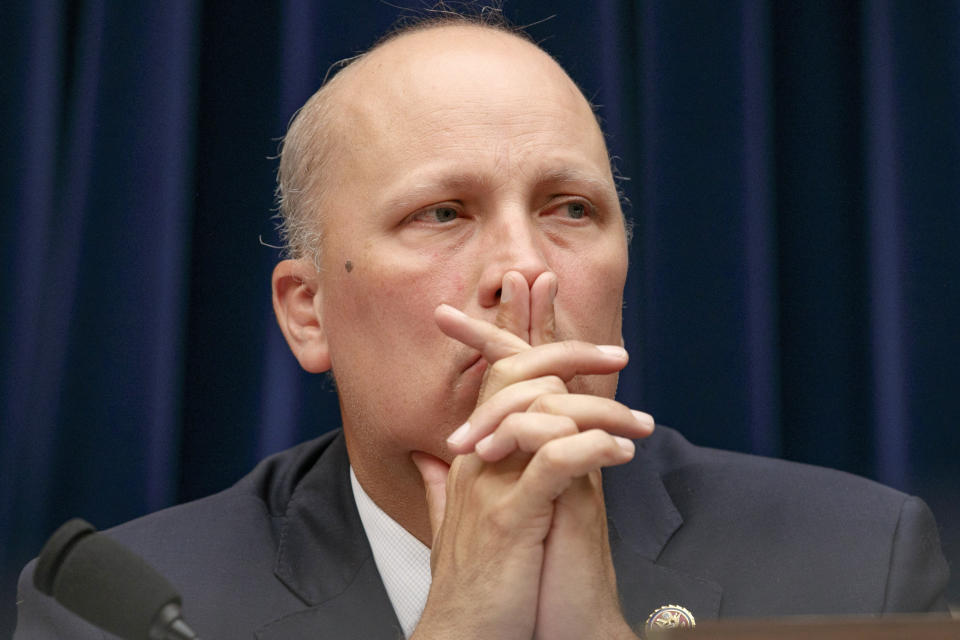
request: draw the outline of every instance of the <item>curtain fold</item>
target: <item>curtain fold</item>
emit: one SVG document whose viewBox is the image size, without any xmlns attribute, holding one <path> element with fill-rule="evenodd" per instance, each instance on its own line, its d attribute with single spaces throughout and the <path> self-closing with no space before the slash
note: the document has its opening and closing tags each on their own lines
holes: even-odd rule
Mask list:
<svg viewBox="0 0 960 640">
<path fill-rule="evenodd" d="M 4 134 L 3 223 L 9 304 L 4 305 L 2 419 L 2 562 L 3 628 L 12 622 L 13 584 L 19 568 L 63 519 L 84 513 L 95 522 L 108 524 L 166 506 L 177 500 L 184 310 L 190 288 L 187 276 L 192 195 L 195 17 L 188 3 L 120 8 L 107 2 L 59 3 L 31 3 L 2 28 L 21 35 L 4 43 L 4 59 L 18 60 L 5 84 L 17 90 L 4 99 L 4 112 L 17 112 L 17 127 Z"/>
<path fill-rule="evenodd" d="M 901 172 L 898 160 L 901 156 L 900 136 L 905 133 L 898 128 L 895 98 L 896 86 L 890 2 L 865 4 L 863 36 L 865 76 L 864 81 L 865 161 L 868 259 L 871 329 L 873 415 L 876 423 L 875 445 L 878 474 L 885 482 L 904 487 L 909 473 L 906 394 L 904 387 L 903 276 L 903 201 L 900 194 Z"/>
</svg>

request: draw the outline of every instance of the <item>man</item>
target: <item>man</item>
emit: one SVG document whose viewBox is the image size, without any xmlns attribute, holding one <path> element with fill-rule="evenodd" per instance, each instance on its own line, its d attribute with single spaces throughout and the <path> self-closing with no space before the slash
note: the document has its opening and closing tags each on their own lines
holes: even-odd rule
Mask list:
<svg viewBox="0 0 960 640">
<path fill-rule="evenodd" d="M 305 105 L 286 136 L 280 171 L 281 203 L 292 257 L 275 267 L 274 306 L 284 336 L 307 372 L 334 372 L 344 429 L 267 460 L 232 490 L 120 526 L 110 534 L 140 552 L 184 593 L 185 616 L 205 638 L 634 638 L 646 621 L 682 624 L 718 616 L 909 611 L 941 608 L 946 569 L 930 513 L 921 502 L 845 474 L 697 448 L 643 414 L 613 400 L 618 375 L 628 359 L 620 335 L 628 240 L 602 134 L 587 101 L 561 68 L 529 40 L 505 29 L 454 18 L 405 30 L 349 65 Z M 29 566 L 21 580 L 21 616 L 17 638 L 101 637 L 31 590 Z"/>
</svg>

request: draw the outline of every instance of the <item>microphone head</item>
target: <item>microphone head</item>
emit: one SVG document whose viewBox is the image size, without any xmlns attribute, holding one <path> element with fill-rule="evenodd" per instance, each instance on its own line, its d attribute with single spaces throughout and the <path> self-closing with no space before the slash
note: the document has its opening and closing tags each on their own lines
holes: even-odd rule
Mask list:
<svg viewBox="0 0 960 640">
<path fill-rule="evenodd" d="M 131 640 L 147 640 L 155 630 L 158 615 L 166 606 L 174 604 L 179 612 L 180 597 L 170 583 L 138 556 L 117 542 L 96 532 L 93 526 L 80 519 L 73 519 L 61 526 L 50 538 L 41 552 L 34 574 L 34 584 L 38 590 L 53 597 L 71 611 L 95 625 L 117 636 Z"/>
<path fill-rule="evenodd" d="M 75 518 L 66 522 L 54 532 L 45 544 L 39 555 L 33 576 L 34 586 L 41 592 L 52 597 L 54 580 L 65 558 L 81 538 L 96 531 L 92 525 L 81 519 Z"/>
</svg>

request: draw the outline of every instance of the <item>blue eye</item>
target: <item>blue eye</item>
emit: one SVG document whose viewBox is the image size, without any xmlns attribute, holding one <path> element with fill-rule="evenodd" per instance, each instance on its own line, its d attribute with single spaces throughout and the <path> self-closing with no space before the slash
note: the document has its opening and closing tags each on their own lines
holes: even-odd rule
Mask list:
<svg viewBox="0 0 960 640">
<path fill-rule="evenodd" d="M 420 211 L 413 216 L 412 219 L 421 222 L 429 224 L 446 223 L 452 222 L 461 216 L 457 208 L 449 206 L 434 206 Z"/>
<path fill-rule="evenodd" d="M 588 213 L 586 205 L 581 202 L 570 202 L 563 205 L 566 209 L 566 212 L 569 218 L 574 219 L 583 219 Z"/>
<path fill-rule="evenodd" d="M 428 212 L 433 214 L 431 217 L 438 222 L 448 222 L 456 219 L 459 215 L 457 209 L 450 207 L 435 207 Z"/>
</svg>

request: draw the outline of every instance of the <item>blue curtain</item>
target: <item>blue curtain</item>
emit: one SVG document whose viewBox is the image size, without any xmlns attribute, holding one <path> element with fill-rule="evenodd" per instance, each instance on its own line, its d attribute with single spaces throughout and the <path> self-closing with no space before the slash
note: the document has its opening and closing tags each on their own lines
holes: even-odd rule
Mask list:
<svg viewBox="0 0 960 640">
<path fill-rule="evenodd" d="M 621 383 L 622 400 L 679 429 L 695 442 L 842 468 L 920 495 L 935 507 L 948 555 L 960 565 L 960 402 L 960 4 L 954 1 L 610 1 L 514 1 L 504 9 L 555 55 L 599 107 L 636 224 L 627 294 L 625 338 L 634 358 Z M 103 527 L 229 486 L 261 457 L 338 425 L 338 405 L 324 378 L 299 372 L 271 318 L 268 275 L 276 257 L 272 204 L 276 145 L 293 111 L 317 88 L 331 63 L 368 47 L 399 14 L 389 3 L 336 0 L 133 2 L 36 0 L 0 7 L 1 87 L 0 259 L 5 285 L 0 292 L 0 634 L 12 626 L 15 575 L 61 521 L 78 514 Z M 953 580 L 951 598 L 960 600 L 960 582 Z"/>
</svg>

